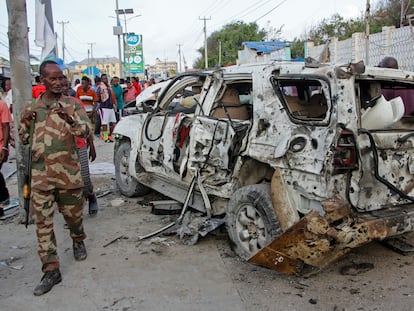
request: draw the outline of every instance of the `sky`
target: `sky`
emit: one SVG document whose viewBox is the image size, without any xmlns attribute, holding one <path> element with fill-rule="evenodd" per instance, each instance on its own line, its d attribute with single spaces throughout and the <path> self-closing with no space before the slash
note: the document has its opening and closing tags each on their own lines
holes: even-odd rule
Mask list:
<svg viewBox="0 0 414 311">
<path fill-rule="evenodd" d="M 323 19 L 338 13 L 345 18 L 358 17 L 365 13 L 366 0 L 202 0 L 118 0 L 118 9 L 133 9 L 135 13 L 126 15 L 127 31 L 141 34 L 143 39 L 144 63 L 152 65 L 157 57 L 162 61 L 179 61 L 179 47 L 187 65 L 191 68 L 195 60 L 202 56 L 197 50 L 204 45 L 204 18 L 206 18 L 207 37 L 213 32 L 222 29 L 225 25 L 235 21 L 254 22 L 266 30 L 283 26 L 281 35 L 283 39 L 289 41 L 304 34 L 311 27 L 316 25 Z M 88 49 L 92 51 L 93 57 L 118 57 L 118 45 L 117 36 L 113 35 L 113 28 L 116 24 L 116 0 L 52 0 L 54 28 L 58 38 L 58 54 L 62 58 L 62 22 L 65 22 L 65 62 L 80 61 L 88 57 Z M 9 58 L 7 30 L 8 22 L 6 0 L 0 0 L 0 57 Z M 26 0 L 28 17 L 30 54 L 40 57 L 41 49 L 34 44 L 35 24 L 35 0 Z M 125 28 L 124 15 L 120 15 L 121 25 Z M 370 1 L 372 6 L 375 1 Z"/>
</svg>

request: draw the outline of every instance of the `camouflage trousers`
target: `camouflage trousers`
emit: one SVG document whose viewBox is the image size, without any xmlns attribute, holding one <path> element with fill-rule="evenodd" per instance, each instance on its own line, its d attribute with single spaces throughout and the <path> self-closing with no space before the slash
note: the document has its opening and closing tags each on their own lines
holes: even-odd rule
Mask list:
<svg viewBox="0 0 414 311">
<path fill-rule="evenodd" d="M 49 191 L 41 191 L 36 189 L 32 189 L 32 215 L 37 227 L 36 231 L 38 242 L 38 253 L 41 259 L 43 272 L 51 271 L 59 268 L 59 258 L 57 252 L 57 246 L 55 234 L 53 228 L 54 202 L 57 202 L 59 210 L 62 213 L 70 231 L 70 237 L 75 241 L 83 241 L 86 237 L 83 226 L 83 210 L 84 200 L 82 187 L 77 189 L 56 189 Z"/>
</svg>

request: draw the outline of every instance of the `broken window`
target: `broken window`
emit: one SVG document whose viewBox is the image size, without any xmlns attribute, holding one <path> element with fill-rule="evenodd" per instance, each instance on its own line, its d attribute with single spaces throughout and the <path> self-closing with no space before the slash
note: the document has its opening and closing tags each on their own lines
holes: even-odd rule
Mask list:
<svg viewBox="0 0 414 311">
<path fill-rule="evenodd" d="M 221 119 L 225 119 L 248 120 L 252 118 L 252 85 L 251 80 L 247 82 L 240 82 L 228 84 L 223 86 L 218 93 L 214 105 L 210 114 L 214 118 Z"/>
<path fill-rule="evenodd" d="M 328 86 L 320 80 L 312 79 L 279 79 L 273 78 L 272 82 L 283 105 L 285 107 L 291 118 L 302 121 L 320 121 L 325 120 L 328 115 L 329 109 L 327 93 L 329 94 Z"/>
<path fill-rule="evenodd" d="M 356 89 L 361 109 L 361 128 L 373 129 L 414 127 L 414 84 L 398 82 L 399 81 L 373 80 L 359 80 L 356 84 Z"/>
</svg>

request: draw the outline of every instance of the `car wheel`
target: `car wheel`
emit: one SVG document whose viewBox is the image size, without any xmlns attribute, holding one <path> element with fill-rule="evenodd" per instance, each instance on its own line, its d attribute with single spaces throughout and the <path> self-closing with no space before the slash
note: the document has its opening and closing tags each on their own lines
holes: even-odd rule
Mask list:
<svg viewBox="0 0 414 311">
<path fill-rule="evenodd" d="M 281 229 L 276 215 L 273 206 L 271 198 L 269 185 L 248 185 L 237 190 L 230 199 L 228 205 L 226 225 L 230 240 L 231 240 L 233 249 L 237 255 L 246 260 L 256 253 L 259 250 L 269 243 L 272 239 L 281 234 Z"/>
<path fill-rule="evenodd" d="M 130 153 L 131 149 L 130 142 L 120 142 L 120 143 L 114 154 L 115 158 L 114 162 L 115 164 L 115 169 L 116 181 L 119 189 L 122 194 L 128 197 L 132 197 L 147 194 L 150 189 L 137 181 L 134 177 L 130 176 L 129 171 L 129 161 Z M 136 162 L 136 168 L 137 172 L 143 171 L 143 168 Z"/>
</svg>

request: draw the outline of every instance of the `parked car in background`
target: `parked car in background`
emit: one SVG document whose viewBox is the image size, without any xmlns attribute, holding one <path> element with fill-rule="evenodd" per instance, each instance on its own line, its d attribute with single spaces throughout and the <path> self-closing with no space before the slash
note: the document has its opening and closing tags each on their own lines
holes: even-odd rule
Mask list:
<svg viewBox="0 0 414 311">
<path fill-rule="evenodd" d="M 213 221 L 225 221 L 235 252 L 244 259 L 287 273 L 299 273 L 309 267 L 321 269 L 353 248 L 377 239 L 382 239 L 413 231 L 414 217 L 414 147 L 413 116 L 405 114 L 409 96 L 400 94 L 414 94 L 414 73 L 375 67 L 365 67 L 362 63 L 339 66 L 321 64 L 309 66 L 305 63 L 273 62 L 266 64 L 252 64 L 228 67 L 209 72 L 183 75 L 175 78 L 159 87 L 159 95 L 147 100 L 136 100 L 142 112 L 120 120 L 115 129 L 116 139 L 114 157 L 117 184 L 122 194 L 129 196 L 142 195 L 152 189 L 189 206 L 190 210 L 203 214 L 204 221 L 187 219 L 182 224 L 193 236 L 204 235 Z"/>
</svg>

